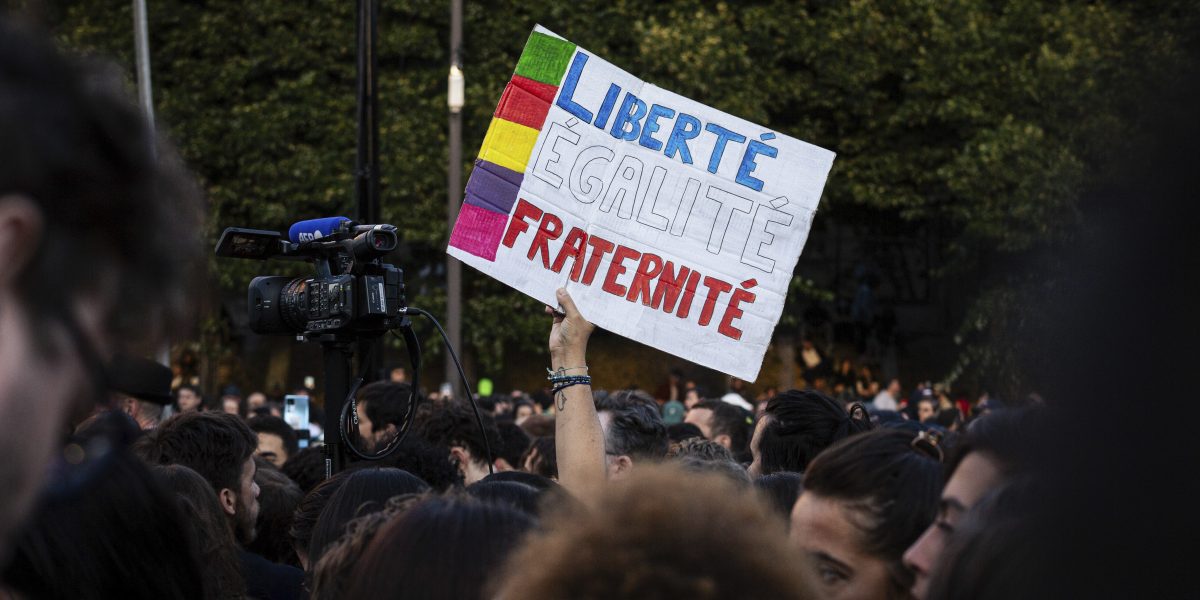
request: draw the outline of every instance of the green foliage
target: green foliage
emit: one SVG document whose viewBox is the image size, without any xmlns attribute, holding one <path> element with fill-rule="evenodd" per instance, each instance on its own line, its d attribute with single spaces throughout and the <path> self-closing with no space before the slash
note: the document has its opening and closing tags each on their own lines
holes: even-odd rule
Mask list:
<svg viewBox="0 0 1200 600">
<path fill-rule="evenodd" d="M 1169 74 L 1196 24 L 1194 2 L 919 0 L 758 0 L 743 2 L 601 0 L 466 1 L 464 139 L 468 168 L 532 25 L 538 22 L 612 62 L 664 88 L 839 152 L 823 200 L 823 209 L 857 208 L 849 213 L 867 222 L 889 214 L 954 232 L 945 249 L 968 269 L 990 254 L 1025 251 L 1043 243 L 1067 241 L 1079 222 L 1081 192 L 1104 174 L 1098 168 L 1137 127 L 1126 115 L 1146 86 Z M 231 225 L 281 228 L 299 218 L 352 213 L 355 140 L 354 3 L 349 1 L 261 2 L 167 0 L 150 3 L 151 50 L 158 117 L 206 185 L 211 204 L 210 236 Z M 445 1 L 382 2 L 379 57 L 380 74 L 383 219 L 398 225 L 408 246 L 404 259 L 413 303 L 439 309 L 444 302 L 440 271 L 446 240 L 446 84 L 449 8 Z M 467 268 L 464 328 L 468 349 L 493 370 L 507 353 L 540 352 L 545 323 L 537 304 Z M 79 0 L 52 9 L 59 37 L 70 46 L 116 56 L 133 73 L 129 3 Z M 262 265 L 214 260 L 211 268 L 222 289 L 239 290 Z M 822 298 L 829 294 L 797 276 L 792 295 Z"/>
</svg>

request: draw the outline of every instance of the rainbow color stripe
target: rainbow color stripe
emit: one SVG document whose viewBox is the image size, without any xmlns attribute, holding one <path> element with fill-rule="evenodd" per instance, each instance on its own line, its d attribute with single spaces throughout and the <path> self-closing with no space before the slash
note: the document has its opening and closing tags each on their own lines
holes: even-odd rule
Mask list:
<svg viewBox="0 0 1200 600">
<path fill-rule="evenodd" d="M 474 169 L 465 190 L 465 199 L 450 237 L 449 245 L 489 261 L 494 261 L 513 206 L 516 202 L 528 161 L 570 61 L 576 50 L 576 45 L 562 39 L 534 31 L 524 48 L 513 75 L 502 94 L 478 155 Z"/>
</svg>

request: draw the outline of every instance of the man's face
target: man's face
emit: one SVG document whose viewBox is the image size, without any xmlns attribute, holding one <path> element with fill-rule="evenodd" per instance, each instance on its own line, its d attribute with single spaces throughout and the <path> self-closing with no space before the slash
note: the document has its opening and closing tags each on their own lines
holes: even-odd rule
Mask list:
<svg viewBox="0 0 1200 600">
<path fill-rule="evenodd" d="M 918 405 L 918 419 L 920 422 L 924 422 L 934 417 L 934 403 L 929 400 L 922 400 Z"/>
<path fill-rule="evenodd" d="M 184 388 L 179 390 L 177 400 L 181 412 L 186 412 L 197 409 L 200 405 L 201 401 L 200 397 L 191 389 Z"/>
<path fill-rule="evenodd" d="M 222 400 L 222 408 L 225 413 L 236 415 L 240 415 L 240 399 L 233 396 L 225 396 Z"/>
<path fill-rule="evenodd" d="M 696 404 L 700 402 L 701 400 L 699 393 L 696 389 L 688 389 L 685 395 L 685 407 L 690 409 Z"/>
<path fill-rule="evenodd" d="M 258 441 L 257 454 L 277 467 L 282 467 L 289 457 L 286 447 L 282 438 L 275 434 L 267 432 L 257 432 Z"/>
<path fill-rule="evenodd" d="M 533 414 L 533 410 L 531 406 L 523 404 L 517 407 L 514 420 L 515 424 L 520 425 Z"/>
<path fill-rule="evenodd" d="M 983 496 L 1003 482 L 1003 476 L 998 463 L 985 454 L 973 451 L 961 461 L 943 490 L 936 519 L 909 549 L 903 554 L 903 562 L 916 574 L 912 594 L 919 599 L 924 598 L 928 590 L 931 574 L 938 562 L 947 541 L 964 514 L 978 502 Z"/>
<path fill-rule="evenodd" d="M 265 406 L 267 400 L 265 395 L 259 392 L 251 393 L 247 398 L 248 411 L 252 412 L 256 409 Z"/>
<path fill-rule="evenodd" d="M 790 536 L 793 546 L 810 559 L 818 574 L 817 583 L 824 598 L 842 600 L 884 598 L 888 596 L 890 581 L 887 562 L 869 553 L 864 546 L 863 535 L 857 524 L 864 517 L 852 513 L 856 510 L 840 501 L 805 492 L 800 497 L 792 510 Z"/>
<path fill-rule="evenodd" d="M 713 412 L 711 409 L 703 408 L 694 408 L 687 412 L 685 419 L 685 423 L 694 424 L 699 428 L 703 436 L 707 439 L 712 439 L 712 431 L 711 427 Z"/>
<path fill-rule="evenodd" d="M 368 446 L 372 446 L 374 442 L 373 425 L 367 413 L 367 402 L 359 401 L 357 405 L 358 423 L 358 428 L 359 434 L 362 439 Z"/>
<path fill-rule="evenodd" d="M 253 541 L 256 535 L 255 527 L 260 507 L 258 501 L 260 489 L 254 478 L 256 471 L 256 466 L 252 456 L 244 464 L 239 484 L 237 508 L 234 516 L 237 536 L 240 542 L 244 545 Z"/>
<path fill-rule="evenodd" d="M 887 390 L 890 395 L 894 398 L 899 398 L 901 391 L 901 386 L 897 380 L 892 380 L 889 384 Z"/>
</svg>

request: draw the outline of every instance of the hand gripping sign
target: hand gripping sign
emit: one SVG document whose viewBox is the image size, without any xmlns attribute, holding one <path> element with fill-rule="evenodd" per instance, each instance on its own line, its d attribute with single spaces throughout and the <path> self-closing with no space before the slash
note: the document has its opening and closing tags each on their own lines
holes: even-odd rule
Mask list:
<svg viewBox="0 0 1200 600">
<path fill-rule="evenodd" d="M 751 381 L 756 379 L 835 154 L 711 108 L 645 82 L 539 26 L 533 31 L 496 109 L 466 189 L 465 200 L 450 238 L 448 252 L 454 257 L 544 303 L 555 305 L 555 289 L 566 286 L 585 318 L 606 329 L 702 365 Z"/>
</svg>

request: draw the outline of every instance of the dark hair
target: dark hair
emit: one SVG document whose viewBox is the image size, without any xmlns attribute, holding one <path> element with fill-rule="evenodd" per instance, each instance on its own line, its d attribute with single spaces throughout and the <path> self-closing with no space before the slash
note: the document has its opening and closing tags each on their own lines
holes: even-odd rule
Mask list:
<svg viewBox="0 0 1200 600">
<path fill-rule="evenodd" d="M 494 482 L 506 481 L 526 484 L 540 491 L 554 490 L 560 488 L 559 484 L 551 479 L 537 474 L 520 471 L 504 471 L 487 475 L 477 483 Z"/>
<path fill-rule="evenodd" d="M 1043 409 L 1032 407 L 995 410 L 974 420 L 959 437 L 946 462 L 944 473 L 944 483 L 948 481 L 964 458 L 972 452 L 981 452 L 994 460 L 1004 475 L 1030 471 L 1042 455 L 1036 442 L 1047 421 L 1043 416 Z"/>
<path fill-rule="evenodd" d="M 512 422 L 499 422 L 497 427 L 501 442 L 500 448 L 494 449 L 495 457 L 504 459 L 512 468 L 522 468 L 521 459 L 532 444 L 532 438 L 519 426 Z"/>
<path fill-rule="evenodd" d="M 280 470 L 299 486 L 302 492 L 306 494 L 310 492 L 325 480 L 325 468 L 324 453 L 321 447 L 312 446 L 299 450 L 295 455 L 291 455 Z"/>
<path fill-rule="evenodd" d="M 534 525 L 533 519 L 516 509 L 459 496 L 432 497 L 417 504 L 379 531 L 356 566 L 346 598 L 470 599 L 486 597 L 489 576 L 500 572 L 505 560 Z"/>
<path fill-rule="evenodd" d="M 465 447 L 470 453 L 473 460 L 483 465 L 488 465 L 487 452 L 484 440 L 486 435 L 487 442 L 494 452 L 501 447 L 501 440 L 492 415 L 480 414 L 483 425 L 482 433 L 471 407 L 459 402 L 447 402 L 416 425 L 417 432 L 426 440 L 432 444 L 446 448 L 457 446 Z"/>
<path fill-rule="evenodd" d="M 852 418 L 843 407 L 826 395 L 811 389 L 807 390 L 789 390 L 778 395 L 768 401 L 762 419 L 768 419 L 762 430 L 758 447 L 761 475 L 782 471 L 804 472 L 812 459 L 835 442 L 870 429 L 869 420 Z"/>
<path fill-rule="evenodd" d="M 669 442 L 674 443 L 682 441 L 691 438 L 696 437 L 703 438 L 703 433 L 696 424 L 686 423 L 678 423 L 667 426 L 667 430 Z"/>
<path fill-rule="evenodd" d="M 428 443 L 415 433 L 410 433 L 394 452 L 382 460 L 374 461 L 363 461 L 351 464 L 346 470 L 354 471 L 366 468 L 391 467 L 411 473 L 424 481 L 435 491 L 441 492 L 463 485 L 463 474 L 448 458 L 445 450 Z"/>
<path fill-rule="evenodd" d="M 365 386 L 358 392 L 358 401 L 367 403 L 365 412 L 372 425 L 372 432 L 377 432 L 385 430 L 388 423 L 394 425 L 397 430 L 401 429 L 408 411 L 412 386 L 406 383 L 386 381 L 376 381 Z"/>
<path fill-rule="evenodd" d="M 295 511 L 304 496 L 299 487 L 270 463 L 261 457 L 256 457 L 257 468 L 255 480 L 261 490 L 258 499 L 260 505 L 256 530 L 257 534 L 253 541 L 245 548 L 275 563 L 299 566 L 299 561 L 291 542 L 289 532 Z"/>
<path fill-rule="evenodd" d="M 156 149 L 144 114 L 129 97 L 121 69 L 107 63 L 64 56 L 46 39 L 0 18 L 0 88 L 5 91 L 0 110 L 0 193 L 27 196 L 40 210 L 44 223 L 36 253 L 18 275 L 17 293 L 36 324 L 66 315 L 72 300 L 88 290 L 111 289 L 120 294 L 102 316 L 102 330 L 119 339 L 141 340 L 183 321 L 188 298 L 186 283 L 193 273 L 189 267 L 200 255 L 202 203 L 197 189 L 170 146 L 162 142 Z M 48 342 L 41 344 L 43 352 L 49 351 Z"/>
<path fill-rule="evenodd" d="M 692 473 L 710 473 L 724 476 L 740 487 L 749 487 L 751 480 L 745 469 L 739 464 L 729 459 L 707 459 L 692 455 L 686 455 L 676 459 L 676 463 L 685 471 Z"/>
<path fill-rule="evenodd" d="M 248 420 L 249 428 L 256 433 L 268 433 L 280 437 L 287 452 L 289 461 L 298 453 L 298 437 L 294 429 L 285 421 L 281 418 L 272 416 L 256 416 Z"/>
<path fill-rule="evenodd" d="M 465 489 L 467 495 L 485 502 L 507 506 L 518 510 L 534 518 L 538 515 L 539 490 L 529 485 L 514 481 L 484 481 L 480 480 Z"/>
<path fill-rule="evenodd" d="M 288 533 L 296 553 L 302 564 L 307 564 L 309 571 L 315 561 L 308 561 L 308 551 L 317 523 L 324 508 L 328 503 L 330 499 L 344 484 L 349 476 L 349 472 L 343 471 L 333 475 L 330 479 L 325 480 L 320 483 L 304 496 L 294 511 L 291 528 Z"/>
<path fill-rule="evenodd" d="M 730 450 L 736 460 L 742 461 L 747 459 L 749 441 L 753 431 L 753 417 L 749 411 L 729 403 L 718 400 L 708 400 L 696 404 L 693 408 L 702 408 L 712 411 L 711 426 L 710 431 L 712 439 L 719 435 L 727 435 L 730 439 Z"/>
<path fill-rule="evenodd" d="M 596 411 L 601 412 L 611 412 L 611 417 L 605 439 L 606 452 L 618 456 L 622 455 L 637 459 L 661 460 L 666 456 L 669 446 L 666 426 L 663 422 L 655 401 L 646 393 L 638 390 L 621 390 L 596 400 Z"/>
<path fill-rule="evenodd" d="M 203 577 L 205 597 L 210 599 L 242 597 L 245 593 L 245 583 L 241 570 L 237 544 L 229 522 L 211 485 L 195 471 L 183 465 L 159 465 L 152 468 L 154 477 L 174 499 L 184 517 L 184 521 L 188 528 L 194 552 L 199 559 Z"/>
<path fill-rule="evenodd" d="M 245 463 L 257 449 L 257 437 L 241 418 L 235 415 L 216 412 L 209 413 L 189 412 L 173 416 L 148 435 L 144 448 L 145 458 L 150 464 L 181 464 L 192 469 L 204 477 L 218 494 L 222 489 L 230 489 L 240 494 L 240 481 Z"/>
<path fill-rule="evenodd" d="M 357 517 L 382 510 L 387 500 L 397 495 L 425 492 L 430 488 L 424 481 L 408 472 L 392 468 L 367 468 L 351 472 L 341 486 L 325 505 L 313 530 L 308 553 L 310 564 L 317 562 L 326 548 L 343 534 L 346 523 Z"/>
<path fill-rule="evenodd" d="M 936 514 L 940 491 L 940 465 L 937 460 L 913 446 L 913 436 L 903 430 L 881 429 L 843 439 L 819 454 L 811 463 L 803 478 L 804 493 L 846 502 L 851 510 L 863 514 L 866 518 L 852 521 L 862 529 L 866 553 L 887 561 L 893 590 L 902 593 L 911 588 L 913 575 L 901 562 L 903 553 L 929 526 Z"/>
<path fill-rule="evenodd" d="M 319 561 L 311 567 L 311 586 L 310 600 L 331 600 L 341 598 L 352 579 L 354 568 L 379 531 L 388 523 L 425 498 L 427 494 L 408 494 L 394 497 L 387 502 L 383 510 L 356 518 L 347 523 L 345 533 L 327 549 Z"/>
<path fill-rule="evenodd" d="M 86 460 L 78 465 L 59 464 L 59 473 L 50 481 L 51 492 L 41 496 L 22 536 L 15 540 L 12 559 L 0 575 L 6 586 L 28 598 L 183 598 L 198 599 L 204 597 L 204 583 L 198 558 L 176 502 L 153 478 L 147 467 L 123 450 L 107 450 L 107 445 L 84 444 Z"/>
<path fill-rule="evenodd" d="M 784 520 L 786 527 L 790 529 L 790 516 L 793 508 L 803 488 L 803 474 L 793 472 L 781 471 L 758 478 L 754 483 L 760 494 Z"/>
<path fill-rule="evenodd" d="M 557 453 L 556 438 L 552 436 L 536 438 L 525 456 L 522 462 L 530 456 L 535 456 L 530 467 L 532 473 L 554 481 L 558 476 Z"/>
</svg>

